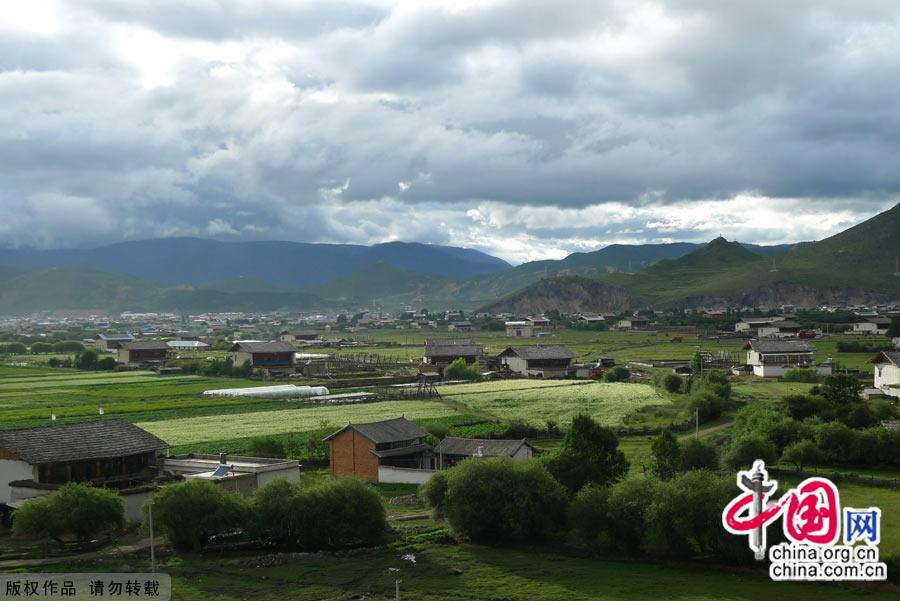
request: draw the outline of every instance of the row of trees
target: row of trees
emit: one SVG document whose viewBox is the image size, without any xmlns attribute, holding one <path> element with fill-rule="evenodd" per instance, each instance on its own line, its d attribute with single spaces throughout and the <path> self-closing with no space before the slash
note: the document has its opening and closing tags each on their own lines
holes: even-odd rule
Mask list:
<svg viewBox="0 0 900 601">
<path fill-rule="evenodd" d="M 239 366 L 235 366 L 232 357 L 229 356 L 224 358 L 216 358 L 209 360 L 196 360 L 183 363 L 180 366 L 183 373 L 194 374 L 198 374 L 208 376 L 226 376 L 246 378 L 253 375 L 253 368 L 251 362 L 247 360 Z"/>
</svg>

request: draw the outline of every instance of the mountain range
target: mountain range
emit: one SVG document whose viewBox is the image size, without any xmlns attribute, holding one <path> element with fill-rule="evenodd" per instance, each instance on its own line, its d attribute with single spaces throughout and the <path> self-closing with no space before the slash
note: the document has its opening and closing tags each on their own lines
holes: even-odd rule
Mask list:
<svg viewBox="0 0 900 601">
<path fill-rule="evenodd" d="M 394 242 L 370 246 L 281 242 L 228 242 L 191 238 L 162 239 L 126 242 L 90 249 L 0 249 L 0 312 L 15 314 L 51 309 L 160 310 L 195 312 L 207 310 L 352 309 L 364 306 L 391 309 L 406 305 L 440 308 L 484 308 L 525 313 L 557 309 L 568 311 L 610 311 L 627 308 L 731 304 L 818 303 L 894 299 L 900 296 L 900 277 L 894 275 L 896 257 L 900 254 L 900 209 L 900 205 L 827 239 L 789 245 L 761 246 L 716 239 L 706 244 L 684 243 L 609 246 L 593 252 L 574 253 L 562 259 L 529 262 L 516 266 L 476 250 L 426 244 Z"/>
</svg>

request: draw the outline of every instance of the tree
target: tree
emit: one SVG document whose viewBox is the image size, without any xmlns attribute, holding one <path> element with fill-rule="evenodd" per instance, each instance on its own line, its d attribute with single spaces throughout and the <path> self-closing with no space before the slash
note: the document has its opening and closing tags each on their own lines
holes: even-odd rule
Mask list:
<svg viewBox="0 0 900 601">
<path fill-rule="evenodd" d="M 110 356 L 106 356 L 98 359 L 96 363 L 96 369 L 103 371 L 111 371 L 115 370 L 117 363 L 116 359 Z"/>
<path fill-rule="evenodd" d="M 43 342 L 36 342 L 31 345 L 31 349 L 30 349 L 33 354 L 44 354 L 48 353 L 53 352 L 53 345 L 49 343 Z"/>
<path fill-rule="evenodd" d="M 283 442 L 277 436 L 258 436 L 252 438 L 249 442 L 248 447 L 248 451 L 251 456 L 269 458 L 285 458 L 288 456 Z"/>
<path fill-rule="evenodd" d="M 772 442 L 760 436 L 751 435 L 732 441 L 724 458 L 725 465 L 734 470 L 750 468 L 756 460 L 762 460 L 767 464 L 774 464 L 777 458 L 777 449 Z"/>
<path fill-rule="evenodd" d="M 3 346 L 3 351 L 7 354 L 23 354 L 27 353 L 27 348 L 25 344 L 20 342 L 12 342 Z"/>
<path fill-rule="evenodd" d="M 680 443 L 681 451 L 681 471 L 686 471 L 703 469 L 714 470 L 718 467 L 718 452 L 715 446 L 698 438 L 693 437 L 687 439 Z"/>
<path fill-rule="evenodd" d="M 663 386 L 666 391 L 672 393 L 676 393 L 680 391 L 682 384 L 682 378 L 676 374 L 672 373 L 673 374 L 667 374 L 663 379 Z"/>
<path fill-rule="evenodd" d="M 783 462 L 794 464 L 801 472 L 806 465 L 814 465 L 820 463 L 822 459 L 822 454 L 814 442 L 810 440 L 802 440 L 787 446 L 784 451 L 782 457 Z"/>
<path fill-rule="evenodd" d="M 657 437 L 653 441 L 651 445 L 651 455 L 654 461 L 653 470 L 658 477 L 663 480 L 671 479 L 677 472 L 681 462 L 681 451 L 678 441 L 670 430 L 666 429 Z"/>
<path fill-rule="evenodd" d="M 74 353 L 83 352 L 85 349 L 84 344 L 76 340 L 65 340 L 53 344 L 53 352 L 58 353 Z"/>
<path fill-rule="evenodd" d="M 247 378 L 251 376 L 253 372 L 253 367 L 251 362 L 248 358 L 240 366 L 231 368 L 231 373 L 234 377 L 238 377 Z"/>
<path fill-rule="evenodd" d="M 438 471 L 431 476 L 428 480 L 419 487 L 418 494 L 426 506 L 432 510 L 435 517 L 440 517 L 444 515 L 446 499 L 448 487 L 447 471 Z"/>
<path fill-rule="evenodd" d="M 627 382 L 630 378 L 630 372 L 625 366 L 616 366 L 607 370 L 604 374 L 604 380 L 607 382 Z"/>
<path fill-rule="evenodd" d="M 575 535 L 584 540 L 591 542 L 603 542 L 603 534 L 609 530 L 609 488 L 588 483 L 576 495 L 569 507 L 569 522 Z"/>
<path fill-rule="evenodd" d="M 802 420 L 819 414 L 823 407 L 823 400 L 819 397 L 810 395 L 797 394 L 785 396 L 783 400 L 790 416 L 796 420 Z"/>
<path fill-rule="evenodd" d="M 661 482 L 654 477 L 644 476 L 632 476 L 613 485 L 610 489 L 608 500 L 609 531 L 611 536 L 611 541 L 614 546 L 625 553 L 634 554 L 642 550 L 647 524 L 648 511 L 651 505 L 657 497 L 661 489 Z"/>
<path fill-rule="evenodd" d="M 443 374 L 445 379 L 454 380 L 480 380 L 481 374 L 477 363 L 468 364 L 464 358 L 460 357 L 449 364 L 444 370 Z"/>
<path fill-rule="evenodd" d="M 69 534 L 84 548 L 98 535 L 118 532 L 124 525 L 124 499 L 112 491 L 80 483 L 68 483 L 44 498 L 27 503 L 13 514 L 14 521 L 13 526 L 15 532 L 40 537 L 46 537 L 58 539 Z M 35 502 L 39 503 L 34 509 L 30 509 L 20 516 L 20 511 Z"/>
<path fill-rule="evenodd" d="M 142 508 L 147 513 L 149 503 L 153 503 L 154 524 L 175 549 L 201 551 L 211 537 L 239 526 L 243 521 L 247 509 L 243 499 L 234 493 L 225 493 L 215 484 L 206 480 L 192 480 L 186 482 L 169 485 L 154 495 L 151 500 Z"/>
<path fill-rule="evenodd" d="M 891 322 L 891 323 L 887 331 L 887 336 L 891 338 L 900 337 L 900 316 L 893 316 Z"/>
<path fill-rule="evenodd" d="M 566 522 L 567 500 L 565 490 L 550 474 L 540 462 L 528 461 L 514 462 L 505 457 L 465 460 L 447 471 L 447 489 L 445 503 L 445 511 L 448 522 L 455 531 L 474 541 L 491 544 L 506 541 L 530 542 L 545 539 L 560 533 Z"/>
<path fill-rule="evenodd" d="M 692 357 L 691 362 L 691 373 L 696 376 L 701 375 L 703 370 L 703 359 L 701 354 L 699 350 L 697 350 Z"/>
<path fill-rule="evenodd" d="M 859 401 L 859 395 L 862 389 L 859 379 L 854 376 L 845 374 L 834 374 L 825 377 L 819 387 L 819 391 L 822 396 L 828 403 L 834 407 L 842 407 Z"/>
<path fill-rule="evenodd" d="M 586 414 L 579 414 L 574 417 L 558 453 L 549 457 L 545 462 L 551 474 L 573 494 L 588 482 L 607 486 L 621 479 L 628 472 L 628 463 L 623 453 L 618 447 L 618 439 L 614 430 L 601 426 Z"/>
<path fill-rule="evenodd" d="M 74 363 L 74 368 L 82 370 L 96 370 L 98 361 L 99 353 L 93 349 L 89 349 L 76 355 Z"/>
</svg>

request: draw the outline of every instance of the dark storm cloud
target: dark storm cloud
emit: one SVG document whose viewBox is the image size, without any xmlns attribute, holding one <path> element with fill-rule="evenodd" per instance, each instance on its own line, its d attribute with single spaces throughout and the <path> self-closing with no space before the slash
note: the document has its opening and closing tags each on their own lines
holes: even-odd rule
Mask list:
<svg viewBox="0 0 900 601">
<path fill-rule="evenodd" d="M 900 150 L 900 6 L 893 2 L 546 2 L 542 0 L 470 2 L 170 1 L 39 2 L 0 18 L 0 208 L 13 217 L 0 224 L 0 242 L 8 244 L 81 244 L 160 235 L 211 235 L 229 238 L 274 238 L 367 243 L 399 238 L 468 245 L 520 260 L 623 242 L 706 239 L 720 233 L 750 241 L 778 242 L 827 236 L 896 202 L 900 181 L 895 158 Z M 822 217 L 796 217 L 812 206 Z"/>
</svg>

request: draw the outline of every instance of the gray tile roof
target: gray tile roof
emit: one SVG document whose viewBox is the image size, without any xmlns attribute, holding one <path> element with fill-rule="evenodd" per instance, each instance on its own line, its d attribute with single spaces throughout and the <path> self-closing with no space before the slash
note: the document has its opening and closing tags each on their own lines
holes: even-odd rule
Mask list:
<svg viewBox="0 0 900 601">
<path fill-rule="evenodd" d="M 369 451 L 374 455 L 379 458 L 402 456 L 424 452 L 430 452 L 434 450 L 430 445 L 423 443 L 403 447 L 381 450 L 375 450 Z"/>
<path fill-rule="evenodd" d="M 510 346 L 500 355 L 514 354 L 520 358 L 528 360 L 551 359 L 572 359 L 577 355 L 565 345 L 535 345 L 531 346 Z"/>
<path fill-rule="evenodd" d="M 295 347 L 291 343 L 278 341 L 258 341 L 254 342 L 248 341 L 236 341 L 231 349 L 232 352 L 239 351 L 253 353 L 292 353 L 296 351 Z"/>
<path fill-rule="evenodd" d="M 888 362 L 896 366 L 900 366 L 900 351 L 882 351 L 874 358 L 869 363 L 881 363 Z"/>
<path fill-rule="evenodd" d="M 430 339 L 425 341 L 425 357 L 470 356 L 482 356 L 484 353 L 484 345 L 476 344 L 475 341 L 469 338 L 460 338 L 456 339 Z"/>
<path fill-rule="evenodd" d="M 170 447 L 166 442 L 123 419 L 103 419 L 94 421 L 17 430 L 0 431 L 0 447 L 9 451 L 28 463 L 34 464 L 120 457 L 161 450 Z"/>
<path fill-rule="evenodd" d="M 396 442 L 426 437 L 428 433 L 412 422 L 402 417 L 394 419 L 368 423 L 356 424 L 351 423 L 323 439 L 328 441 L 348 429 L 353 429 L 374 443 L 378 444 Z"/>
<path fill-rule="evenodd" d="M 481 446 L 481 454 L 488 457 L 499 456 L 512 456 L 524 445 L 531 446 L 526 439 L 513 440 L 499 439 L 474 439 L 451 437 L 445 437 L 435 449 L 436 453 L 449 455 L 470 456 L 475 456 Z"/>
<path fill-rule="evenodd" d="M 128 350 L 168 350 L 170 347 L 166 341 L 143 341 L 139 342 L 128 342 L 122 343 L 121 348 Z"/>
<path fill-rule="evenodd" d="M 809 353 L 814 351 L 815 347 L 811 342 L 804 340 L 750 340 L 747 345 L 754 351 L 764 353 Z"/>
</svg>

